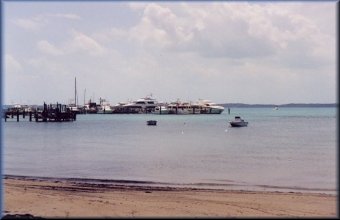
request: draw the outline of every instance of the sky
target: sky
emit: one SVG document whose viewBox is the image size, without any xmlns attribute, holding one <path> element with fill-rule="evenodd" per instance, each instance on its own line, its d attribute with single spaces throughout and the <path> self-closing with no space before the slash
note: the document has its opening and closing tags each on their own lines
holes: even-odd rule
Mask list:
<svg viewBox="0 0 340 220">
<path fill-rule="evenodd" d="M 2 15 L 3 52 L 2 89 L 3 104 L 29 104 L 58 103 L 69 104 L 74 102 L 76 77 L 78 104 L 82 105 L 90 100 L 98 103 L 100 98 L 106 99 L 111 105 L 150 96 L 162 102 L 181 101 L 196 101 L 200 99 L 208 99 L 218 103 L 277 104 L 300 103 L 337 103 L 337 56 L 336 1 L 303 1 L 275 2 L 265 1 L 203 2 L 113 1 L 92 2 L 88 1 L 53 1 L 49 2 L 37 1 L 4 1 Z"/>
</svg>

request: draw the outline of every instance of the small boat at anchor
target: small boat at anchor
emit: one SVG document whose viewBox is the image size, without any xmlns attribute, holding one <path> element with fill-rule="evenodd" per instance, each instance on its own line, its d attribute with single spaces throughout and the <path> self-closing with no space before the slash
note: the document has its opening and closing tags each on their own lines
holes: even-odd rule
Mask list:
<svg viewBox="0 0 340 220">
<path fill-rule="evenodd" d="M 235 119 L 232 121 L 230 121 L 230 125 L 233 127 L 244 127 L 248 125 L 248 122 L 247 122 L 240 118 L 242 117 L 239 116 L 235 116 Z"/>
<path fill-rule="evenodd" d="M 147 123 L 147 125 L 152 125 L 153 126 L 157 125 L 157 121 L 155 120 L 148 120 Z"/>
</svg>

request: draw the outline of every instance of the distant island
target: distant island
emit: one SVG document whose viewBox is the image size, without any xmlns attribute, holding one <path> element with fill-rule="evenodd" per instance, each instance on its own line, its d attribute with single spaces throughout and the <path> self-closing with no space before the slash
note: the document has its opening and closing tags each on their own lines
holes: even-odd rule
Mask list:
<svg viewBox="0 0 340 220">
<path fill-rule="evenodd" d="M 235 103 L 225 103 L 220 105 L 226 108 L 237 107 L 257 107 L 262 108 L 262 107 L 266 108 L 270 107 L 272 108 L 277 106 L 278 107 L 338 107 L 338 104 L 336 103 L 328 103 L 324 104 L 320 103 L 293 103 L 277 105 L 275 104 L 253 104 Z"/>
</svg>

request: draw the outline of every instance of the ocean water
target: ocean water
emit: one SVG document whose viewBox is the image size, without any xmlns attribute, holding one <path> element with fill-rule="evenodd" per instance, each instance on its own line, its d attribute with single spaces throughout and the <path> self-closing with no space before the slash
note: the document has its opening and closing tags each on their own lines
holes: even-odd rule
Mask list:
<svg viewBox="0 0 340 220">
<path fill-rule="evenodd" d="M 40 123 L 25 121 L 11 121 L 3 122 L 3 142 L 4 175 L 17 175 L 46 177 L 100 179 L 145 184 L 176 185 L 192 187 L 256 190 L 295 191 L 309 191 L 336 194 L 337 186 L 337 108 L 286 108 L 276 110 L 269 108 L 231 108 L 230 116 L 226 109 L 221 115 L 160 115 L 144 114 L 78 115 L 76 121 L 59 123 Z M 248 127 L 232 128 L 228 124 L 237 114 L 249 122 Z M 146 120 L 154 119 L 158 121 L 157 126 L 146 126 Z"/>
</svg>

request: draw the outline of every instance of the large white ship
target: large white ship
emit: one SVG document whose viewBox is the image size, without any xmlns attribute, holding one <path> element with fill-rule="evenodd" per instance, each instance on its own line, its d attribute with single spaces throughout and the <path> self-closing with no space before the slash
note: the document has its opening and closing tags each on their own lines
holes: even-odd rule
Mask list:
<svg viewBox="0 0 340 220">
<path fill-rule="evenodd" d="M 201 114 L 220 114 L 224 111 L 224 107 L 217 104 L 209 100 L 199 99 L 198 103 L 200 107 L 201 111 Z"/>
<path fill-rule="evenodd" d="M 155 111 L 155 109 L 158 105 L 158 104 L 157 100 L 148 96 L 147 97 L 136 100 L 128 103 L 122 106 L 123 107 L 129 109 L 130 111 L 134 111 L 140 113 L 151 113 Z"/>
</svg>

